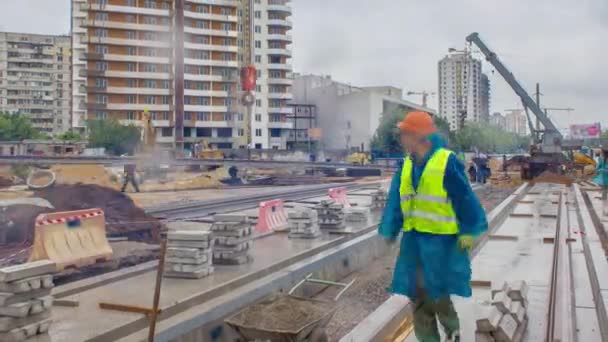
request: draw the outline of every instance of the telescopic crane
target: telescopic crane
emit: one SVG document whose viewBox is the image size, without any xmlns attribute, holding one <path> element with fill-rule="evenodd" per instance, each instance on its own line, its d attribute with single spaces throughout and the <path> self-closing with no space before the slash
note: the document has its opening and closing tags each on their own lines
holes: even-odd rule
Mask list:
<svg viewBox="0 0 608 342">
<path fill-rule="evenodd" d="M 540 107 L 524 89 L 512 73 L 500 60 L 495 52 L 491 51 L 485 43 L 480 39 L 479 34 L 475 32 L 466 37 L 466 42 L 475 44 L 483 54 L 488 62 L 493 66 L 520 98 L 526 112 L 531 111 L 534 116 L 538 119 L 543 126 L 545 130 L 536 131 L 534 142 L 530 149 L 530 158 L 525 163 L 524 168 L 528 168 L 525 175 L 525 178 L 535 177 L 547 169 L 551 169 L 556 172 L 560 165 L 568 162 L 562 152 L 562 143 L 563 137 L 559 130 Z"/>
</svg>

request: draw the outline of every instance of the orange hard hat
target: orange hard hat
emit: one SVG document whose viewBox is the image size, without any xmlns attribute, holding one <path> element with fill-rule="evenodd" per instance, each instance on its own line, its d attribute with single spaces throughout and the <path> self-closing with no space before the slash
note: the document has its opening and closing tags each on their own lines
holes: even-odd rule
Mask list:
<svg viewBox="0 0 608 342">
<path fill-rule="evenodd" d="M 403 121 L 399 122 L 397 126 L 403 132 L 412 133 L 422 135 L 428 135 L 434 133 L 436 130 L 431 115 L 425 112 L 420 111 L 416 111 L 405 114 L 406 116 Z"/>
</svg>

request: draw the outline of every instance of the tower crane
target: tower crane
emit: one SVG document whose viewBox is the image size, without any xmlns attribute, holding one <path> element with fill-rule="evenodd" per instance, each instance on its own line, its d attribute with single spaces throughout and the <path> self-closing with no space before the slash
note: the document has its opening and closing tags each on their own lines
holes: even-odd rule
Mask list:
<svg viewBox="0 0 608 342">
<path fill-rule="evenodd" d="M 530 147 L 530 157 L 525 159 L 522 169 L 522 178 L 527 179 L 533 178 L 546 170 L 559 171 L 560 166 L 568 162 L 566 158 L 562 153 L 562 144 L 563 136 L 548 116 L 524 89 L 511 71 L 505 66 L 494 52 L 482 41 L 477 32 L 475 32 L 466 37 L 466 41 L 470 44 L 475 44 L 488 61 L 504 79 L 521 100 L 527 115 L 529 123 L 531 122 L 528 111 L 532 113 L 545 128 L 537 132 L 533 143 Z"/>
<path fill-rule="evenodd" d="M 421 95 L 422 97 L 422 105 L 423 107 L 427 107 L 428 100 L 427 102 L 427 100 L 429 96 L 433 96 L 437 94 L 434 92 L 422 91 L 418 92 L 412 91 L 408 91 L 407 94 L 408 96 L 415 95 Z"/>
</svg>

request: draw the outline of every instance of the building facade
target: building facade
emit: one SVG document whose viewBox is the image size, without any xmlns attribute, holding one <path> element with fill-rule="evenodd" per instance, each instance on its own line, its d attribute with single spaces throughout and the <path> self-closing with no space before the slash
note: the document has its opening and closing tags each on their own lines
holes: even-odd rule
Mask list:
<svg viewBox="0 0 608 342">
<path fill-rule="evenodd" d="M 331 150 L 369 151 L 371 147 L 371 141 L 379 125 L 382 114 L 394 110 L 401 110 L 405 112 L 421 110 L 436 114 L 435 110 L 423 107 L 402 99 L 402 90 L 395 87 L 357 87 L 334 81 L 329 76 L 307 75 L 296 75 L 294 77 L 293 95 L 294 99 L 292 103 L 314 105 L 317 112 L 317 122 L 320 129 L 320 148 Z"/>
<path fill-rule="evenodd" d="M 452 130 L 458 129 L 459 121 L 459 111 L 466 108 L 467 115 L 466 121 L 478 122 L 484 119 L 482 101 L 482 70 L 481 61 L 473 58 L 468 54 L 462 53 L 453 53 L 440 60 L 438 64 L 438 90 L 439 98 L 438 109 L 439 115 L 448 121 Z M 489 100 L 489 81 L 488 83 L 488 102 Z"/>
<path fill-rule="evenodd" d="M 0 111 L 18 115 L 23 115 L 29 117 L 33 126 L 42 132 L 51 135 L 63 133 L 70 128 L 71 100 L 70 38 L 66 36 L 56 36 L 2 32 L 0 36 Z"/>
<path fill-rule="evenodd" d="M 505 116 L 498 112 L 494 112 L 490 117 L 490 119 L 489 123 L 493 126 L 503 130 L 506 130 L 506 121 Z"/>
<path fill-rule="evenodd" d="M 289 105 L 293 110 L 293 114 L 288 117 L 288 121 L 292 127 L 289 131 L 287 141 L 287 149 L 299 149 L 316 147 L 322 134 L 317 121 L 317 109 L 315 104 L 307 104 L 293 103 Z"/>
<path fill-rule="evenodd" d="M 180 130 L 183 126 L 183 145 L 187 150 L 202 139 L 219 148 L 245 148 L 249 126 L 255 147 L 266 148 L 271 146 L 272 121 L 283 123 L 287 117 L 272 114 L 289 114 L 283 106 L 289 98 L 290 69 L 286 62 L 289 55 L 286 45 L 292 41 L 287 32 L 292 25 L 286 17 L 291 13 L 287 1 L 271 0 L 242 1 L 238 0 L 72 0 L 74 63 L 74 83 L 75 127 L 84 128 L 85 120 L 110 118 L 137 125 L 152 124 L 155 144 L 170 147 L 181 144 Z M 246 107 L 241 104 L 240 68 L 250 64 L 252 58 L 259 69 L 260 89 L 255 114 L 246 118 Z M 276 70 L 280 71 L 276 76 L 283 84 L 276 85 L 267 77 Z M 278 148 L 285 148 L 286 140 L 282 143 Z"/>
<path fill-rule="evenodd" d="M 480 82 L 480 115 L 479 120 L 485 123 L 489 123 L 490 117 L 491 94 L 490 83 L 488 76 L 482 72 Z"/>
<path fill-rule="evenodd" d="M 507 131 L 524 137 L 527 133 L 527 118 L 522 109 L 517 111 L 511 111 L 505 115 L 505 123 Z"/>
</svg>

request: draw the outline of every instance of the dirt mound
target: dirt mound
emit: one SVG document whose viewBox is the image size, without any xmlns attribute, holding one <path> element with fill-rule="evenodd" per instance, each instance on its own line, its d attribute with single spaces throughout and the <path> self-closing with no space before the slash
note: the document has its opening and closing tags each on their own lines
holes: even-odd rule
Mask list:
<svg viewBox="0 0 608 342">
<path fill-rule="evenodd" d="M 13 185 L 14 185 L 13 179 L 8 177 L 2 176 L 0 174 L 0 188 L 4 188 L 9 187 Z"/>
<path fill-rule="evenodd" d="M 53 187 L 41 190 L 36 192 L 35 196 L 43 198 L 47 200 L 56 208 L 55 211 L 66 211 L 99 208 L 104 211 L 106 219 L 106 226 L 107 234 L 113 236 L 129 236 L 141 240 L 146 240 L 157 241 L 163 226 L 157 219 L 146 214 L 143 209 L 139 207 L 126 195 L 116 190 L 98 185 L 88 184 L 67 185 L 57 184 Z"/>
<path fill-rule="evenodd" d="M 53 212 L 53 209 L 31 205 L 20 204 L 3 207 L 0 210 L 0 245 L 7 243 L 10 244 L 14 243 L 21 244 L 28 246 L 33 242 L 35 218 L 40 214 L 43 213 Z"/>
<path fill-rule="evenodd" d="M 117 189 L 120 187 L 119 179 L 107 172 L 103 165 L 92 164 L 74 165 L 66 165 L 54 165 L 51 169 L 56 175 L 56 180 L 57 184 L 95 184 Z"/>
<path fill-rule="evenodd" d="M 571 186 L 574 181 L 574 179 L 568 176 L 562 175 L 557 174 L 549 171 L 545 171 L 537 177 L 533 179 L 532 183 L 548 183 L 563 184 L 569 186 Z"/>
</svg>

